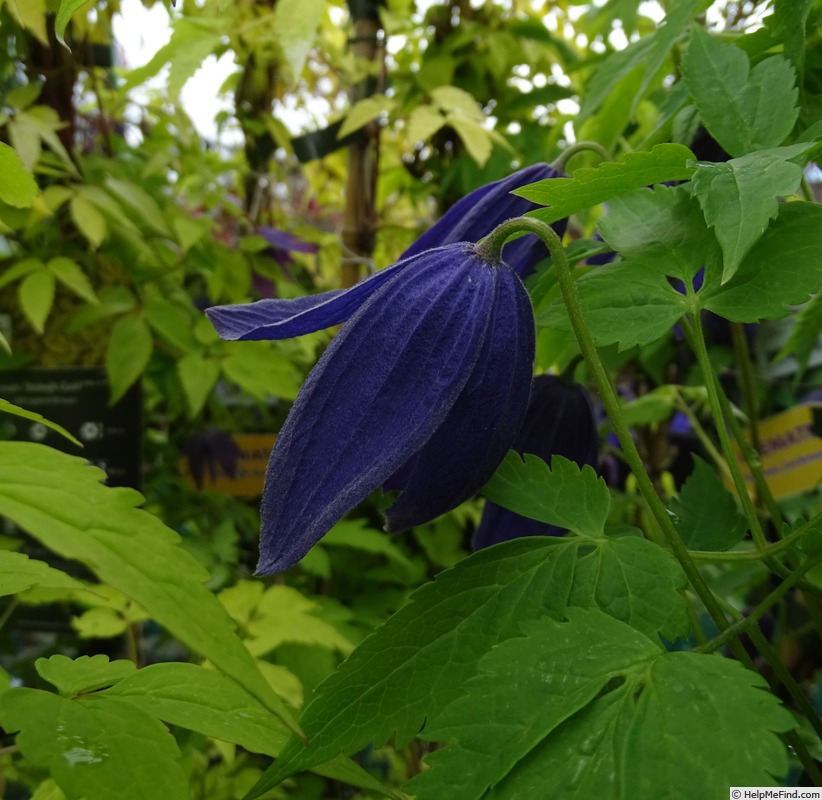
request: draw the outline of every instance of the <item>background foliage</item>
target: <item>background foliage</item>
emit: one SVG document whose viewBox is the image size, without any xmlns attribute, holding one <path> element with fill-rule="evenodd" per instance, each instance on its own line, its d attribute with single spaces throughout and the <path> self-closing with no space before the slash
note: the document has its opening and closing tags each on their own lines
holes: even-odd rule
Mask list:
<svg viewBox="0 0 822 800">
<path fill-rule="evenodd" d="M 820 488 L 775 501 L 759 481 L 755 505 L 739 482 L 731 440 L 743 426 L 793 406 L 822 382 L 822 214 L 816 201 L 818 142 L 822 132 L 822 5 L 815 0 L 730 3 L 551 2 L 349 3 L 282 0 L 142 0 L 167 9 L 171 39 L 142 67 L 122 65 L 111 22 L 129 10 L 117 0 L 0 0 L 0 368 L 103 366 L 113 403 L 142 386 L 143 490 L 106 486 L 75 445 L 0 441 L 0 514 L 7 522 L 0 551 L 4 797 L 62 798 L 425 797 L 653 797 L 700 798 L 734 785 L 811 784 L 820 779 Z M 566 536 L 513 540 L 468 556 L 481 499 L 395 539 L 380 531 L 378 496 L 337 525 L 298 566 L 268 581 L 252 577 L 259 521 L 255 501 L 203 488 L 209 473 L 237 467 L 230 433 L 275 433 L 332 331 L 281 342 L 222 343 L 202 313 L 205 306 L 337 289 L 389 264 L 459 197 L 526 164 L 555 161 L 570 143 L 593 140 L 615 157 L 580 151 L 561 166 L 570 175 L 520 189 L 544 222 L 571 217 L 566 238 L 584 322 L 621 400 L 602 417 L 600 474 L 564 459 L 509 456 L 482 493 L 502 506 L 569 531 Z M 550 262 L 527 281 L 538 320 L 537 372 L 569 370 L 606 400 L 591 360 L 581 367 L 573 319 Z M 208 139 L 197 131 L 179 101 L 182 89 L 208 58 L 229 54 L 235 69 L 216 93 L 231 99 Z M 5 403 L 3 440 L 27 411 Z M 645 469 L 629 475 L 631 440 Z M 586 259 L 616 253 L 607 265 Z"/>
</svg>

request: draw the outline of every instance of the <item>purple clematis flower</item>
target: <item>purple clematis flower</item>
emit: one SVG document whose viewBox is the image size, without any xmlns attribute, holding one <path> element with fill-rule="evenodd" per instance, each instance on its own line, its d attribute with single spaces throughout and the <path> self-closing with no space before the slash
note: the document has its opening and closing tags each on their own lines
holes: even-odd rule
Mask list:
<svg viewBox="0 0 822 800">
<path fill-rule="evenodd" d="M 512 447 L 521 454 L 531 453 L 550 463 L 552 455 L 561 455 L 574 461 L 580 466 L 587 464 L 596 467 L 598 448 L 597 427 L 590 398 L 582 386 L 568 383 L 558 376 L 541 375 L 534 378 L 530 400 L 524 423 Z M 546 535 L 563 535 L 566 529 L 525 517 L 487 501 L 480 522 L 473 536 L 472 547 L 476 550 L 518 537 Z"/>
<path fill-rule="evenodd" d="M 544 162 L 521 169 L 502 179 L 480 187 L 458 201 L 430 228 L 424 233 L 402 254 L 404 258 L 434 247 L 457 242 L 477 242 L 504 221 L 524 214 L 535 207 L 532 202 L 510 193 L 514 190 L 543 179 L 567 177 Z M 534 234 L 528 234 L 506 244 L 503 254 L 505 260 L 523 280 L 533 272 L 537 263 L 548 256 L 547 248 Z M 553 223 L 552 227 L 561 239 L 567 227 L 567 218 Z"/>
<path fill-rule="evenodd" d="M 349 288 L 294 300 L 262 300 L 248 305 L 213 307 L 206 312 L 222 338 L 230 340 L 278 339 L 296 336 L 346 322 L 306 380 L 282 428 L 269 463 L 262 504 L 261 554 L 257 574 L 271 574 L 295 564 L 341 517 L 379 487 L 400 493 L 385 513 L 388 531 L 398 531 L 429 521 L 469 498 L 488 480 L 515 439 L 524 418 L 529 398 L 535 343 L 533 309 L 520 279 L 506 263 L 492 264 L 478 256 L 472 243 L 455 243 L 413 255 Z"/>
</svg>

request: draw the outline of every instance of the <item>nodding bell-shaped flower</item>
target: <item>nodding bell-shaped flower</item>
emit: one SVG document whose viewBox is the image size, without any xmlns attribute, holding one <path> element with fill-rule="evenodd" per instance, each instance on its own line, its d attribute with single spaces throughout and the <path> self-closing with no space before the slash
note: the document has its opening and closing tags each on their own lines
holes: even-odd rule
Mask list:
<svg viewBox="0 0 822 800">
<path fill-rule="evenodd" d="M 477 242 L 488 234 L 499 224 L 509 219 L 523 215 L 534 208 L 533 202 L 510 193 L 528 184 L 551 178 L 566 177 L 563 173 L 543 162 L 519 170 L 504 178 L 480 187 L 459 200 L 430 228 L 417 239 L 403 254 L 403 258 L 414 255 L 434 247 L 457 242 Z M 523 280 L 533 272 L 537 264 L 548 256 L 547 248 L 534 234 L 528 234 L 506 244 L 502 254 L 505 260 Z M 567 227 L 567 219 L 562 219 L 551 225 L 561 239 Z"/>
<path fill-rule="evenodd" d="M 567 383 L 561 376 L 541 375 L 534 378 L 529 405 L 524 423 L 512 447 L 521 454 L 531 453 L 550 463 L 552 455 L 559 455 L 574 461 L 581 467 L 587 464 L 596 467 L 598 447 L 597 427 L 590 398 L 583 386 Z M 486 502 L 480 522 L 473 536 L 472 546 L 476 550 L 518 537 L 546 535 L 563 535 L 566 531 L 559 527 L 524 517 L 490 502 Z"/>
<path fill-rule="evenodd" d="M 292 300 L 263 300 L 246 305 L 214 307 L 206 312 L 222 339 L 249 340 L 289 338 L 345 322 L 307 378 L 281 430 L 269 463 L 261 508 L 262 524 L 258 575 L 278 572 L 294 564 L 345 514 L 379 487 L 400 493 L 385 513 L 387 531 L 399 531 L 431 520 L 472 496 L 491 476 L 518 434 L 528 404 L 534 355 L 534 319 L 530 301 L 518 276 L 504 262 L 492 263 L 479 256 L 473 244 L 457 243 L 421 252 L 375 274 L 351 288 Z"/>
</svg>

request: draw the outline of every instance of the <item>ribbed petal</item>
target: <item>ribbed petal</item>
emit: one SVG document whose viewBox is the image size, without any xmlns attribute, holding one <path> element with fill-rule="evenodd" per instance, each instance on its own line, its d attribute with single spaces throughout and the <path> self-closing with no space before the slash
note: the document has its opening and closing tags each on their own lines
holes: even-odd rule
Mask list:
<svg viewBox="0 0 822 800">
<path fill-rule="evenodd" d="M 534 352 L 534 321 L 530 301 L 521 282 L 509 268 L 500 265 L 496 270 L 498 289 L 488 335 L 470 378 L 444 422 L 408 465 L 390 478 L 384 488 L 402 488 L 399 497 L 385 513 L 388 531 L 399 531 L 429 521 L 453 508 L 476 493 L 488 480 L 513 444 L 525 416 L 530 391 Z"/>
<path fill-rule="evenodd" d="M 541 375 L 534 379 L 530 401 L 524 423 L 513 447 L 520 454 L 531 453 L 550 463 L 552 455 L 561 455 L 574 461 L 581 466 L 588 464 L 596 467 L 598 448 L 597 427 L 591 402 L 584 388 L 579 385 L 569 385 L 557 376 Z M 551 535 L 563 535 L 564 529 L 522 516 L 487 501 L 471 544 L 475 550 L 522 536 Z"/>
<path fill-rule="evenodd" d="M 505 220 L 521 215 L 534 208 L 533 202 L 510 193 L 515 189 L 540 180 L 564 176 L 546 164 L 542 163 L 524 168 L 498 181 L 480 187 L 459 200 L 430 228 L 417 239 L 403 254 L 404 258 L 427 249 L 458 241 L 477 242 Z M 507 248 L 504 254 L 506 262 L 517 268 L 516 264 L 507 256 Z"/>
<path fill-rule="evenodd" d="M 261 555 L 257 573 L 268 574 L 292 566 L 348 511 L 364 499 L 421 448 L 443 422 L 472 373 L 484 344 L 494 306 L 495 271 L 473 254 L 473 248 L 460 244 L 425 253 L 407 262 L 408 268 L 364 303 L 334 339 L 308 377 L 282 429 L 269 463 L 262 505 Z"/>
<path fill-rule="evenodd" d="M 400 274 L 408 263 L 407 259 L 378 272 L 350 288 L 291 299 L 266 299 L 247 304 L 215 306 L 205 310 L 207 315 L 222 339 L 227 340 L 265 340 L 289 338 L 306 334 L 345 322 L 372 295 Z"/>
<path fill-rule="evenodd" d="M 418 238 L 403 254 L 404 258 L 429 248 L 460 241 L 477 242 L 504 221 L 524 214 L 534 208 L 534 204 L 530 201 L 512 194 L 513 190 L 540 180 L 565 176 L 543 162 L 522 169 L 500 180 L 480 187 L 459 200 L 429 229 Z M 537 263 L 548 256 L 547 248 L 535 235 L 529 234 L 504 245 L 503 258 L 523 279 L 532 273 Z M 553 229 L 562 238 L 567 227 L 567 219 L 562 219 L 552 224 Z"/>
</svg>

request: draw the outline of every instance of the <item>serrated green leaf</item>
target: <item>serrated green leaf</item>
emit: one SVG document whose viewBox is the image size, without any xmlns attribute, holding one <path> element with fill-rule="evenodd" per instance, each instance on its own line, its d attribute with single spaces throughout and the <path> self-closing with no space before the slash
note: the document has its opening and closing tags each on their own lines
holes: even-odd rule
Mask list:
<svg viewBox="0 0 822 800">
<path fill-rule="evenodd" d="M 582 536 L 602 537 L 610 505 L 610 494 L 604 480 L 588 465 L 581 469 L 572 461 L 561 456 L 553 456 L 550 467 L 544 460 L 533 454 L 520 455 L 514 451 L 509 451 L 505 459 L 480 492 L 490 501 L 523 516 L 570 530 Z"/>
<path fill-rule="evenodd" d="M 358 130 L 384 113 L 390 111 L 394 105 L 394 101 L 382 94 L 376 94 L 356 102 L 349 110 L 337 135 L 340 139 Z"/>
<path fill-rule="evenodd" d="M 738 322 L 753 322 L 763 319 L 776 319 L 787 315 L 793 306 L 803 303 L 822 285 L 822 207 L 814 203 L 795 202 L 781 204 L 777 218 L 770 225 L 755 247 L 743 259 L 737 271 L 729 281 L 720 286 L 719 276 L 710 276 L 702 290 L 697 295 L 704 307 L 730 320 Z"/>
<path fill-rule="evenodd" d="M 576 281 L 577 291 L 587 326 L 596 343 L 600 346 L 618 343 L 620 351 L 655 341 L 668 333 L 685 312 L 685 298 L 676 291 L 656 268 L 624 262 L 597 268 Z M 570 331 L 570 323 L 562 299 L 557 297 L 538 318 L 538 324 Z"/>
<path fill-rule="evenodd" d="M 94 248 L 98 248 L 105 238 L 107 230 L 106 222 L 104 217 L 93 203 L 82 195 L 76 195 L 71 199 L 69 208 L 72 220 L 82 234 Z"/>
<path fill-rule="evenodd" d="M 780 56 L 772 56 L 760 62 L 751 71 L 747 55 L 735 45 L 722 43 L 699 26 L 693 26 L 682 64 L 683 78 L 709 132 L 724 149 L 734 157 L 780 145 L 791 132 L 799 114 L 794 70 L 786 59 Z"/>
<path fill-rule="evenodd" d="M 725 489 L 722 479 L 700 456 L 694 455 L 694 470 L 685 482 L 678 496 L 670 502 L 669 508 L 681 537 L 688 548 L 694 550 L 727 550 L 740 541 L 747 531 L 747 523 L 738 510 L 736 499 Z"/>
<path fill-rule="evenodd" d="M 46 270 L 39 270 L 30 273 L 22 280 L 18 287 L 18 298 L 23 311 L 31 324 L 38 333 L 43 334 L 46 320 L 52 308 L 55 292 L 55 276 Z"/>
<path fill-rule="evenodd" d="M 143 374 L 153 351 L 153 339 L 147 324 L 141 317 L 134 315 L 127 315 L 118 320 L 112 330 L 106 355 L 105 363 L 111 389 L 111 403 L 117 402 L 125 393 Z"/>
<path fill-rule="evenodd" d="M 707 228 L 700 207 L 685 187 L 671 188 L 658 185 L 654 190 L 644 189 L 613 199 L 609 202 L 608 212 L 599 222 L 598 229 L 604 240 L 632 264 L 650 267 L 663 275 L 690 281 L 709 259 L 716 248 L 716 243 Z"/>
<path fill-rule="evenodd" d="M 34 664 L 39 676 L 54 686 L 63 697 L 71 698 L 83 693 L 93 692 L 116 683 L 136 671 L 136 666 L 132 661 L 124 660 L 110 661 L 107 655 L 84 656 L 74 659 L 59 654 L 46 658 L 38 658 Z"/>
<path fill-rule="evenodd" d="M 295 399 L 300 387 L 299 377 L 292 362 L 268 342 L 234 342 L 222 362 L 223 375 L 260 401 L 272 396 L 291 400 Z"/>
<path fill-rule="evenodd" d="M 190 353 L 179 360 L 176 366 L 178 376 L 183 387 L 187 402 L 190 416 L 195 417 L 200 413 L 209 395 L 213 389 L 220 375 L 220 365 L 217 360 L 208 358 L 199 353 Z"/>
<path fill-rule="evenodd" d="M 125 677 L 103 693 L 104 697 L 116 697 L 169 724 L 200 732 L 205 735 L 237 744 L 253 752 L 276 757 L 289 732 L 285 725 L 261 703 L 238 684 L 217 671 L 190 663 L 165 663 L 150 665 Z"/>
<path fill-rule="evenodd" d="M 82 589 L 82 585 L 78 581 L 61 571 L 53 568 L 41 561 L 30 559 L 24 554 L 0 549 L 0 597 L 19 593 L 35 586 L 63 589 Z"/>
<path fill-rule="evenodd" d="M 76 294 L 90 303 L 97 305 L 99 301 L 88 278 L 76 262 L 66 257 L 56 257 L 49 261 L 47 267 L 59 281 Z"/>
<path fill-rule="evenodd" d="M 203 584 L 210 576 L 179 544 L 179 537 L 152 515 L 134 507 L 144 499 L 134 490 L 106 487 L 99 482 L 105 475 L 82 459 L 66 455 L 41 445 L 22 442 L 0 442 L 0 512 L 60 556 L 86 564 L 100 579 L 132 599 L 186 646 L 201 654 L 259 698 L 266 706 L 294 726 L 292 717 L 279 698 L 274 695 L 242 641 L 234 633 L 234 624 L 217 599 Z"/>
<path fill-rule="evenodd" d="M 465 693 L 424 729 L 426 740 L 450 743 L 427 757 L 430 769 L 414 778 L 407 787 L 420 800 L 448 797 L 457 800 L 476 800 L 491 796 L 505 800 L 533 797 L 579 798 L 593 795 L 613 800 L 650 800 L 659 796 L 660 775 L 664 776 L 666 797 L 678 800 L 711 796 L 732 786 L 773 784 L 774 776 L 785 775 L 788 765 L 786 750 L 774 733 L 791 729 L 796 722 L 768 691 L 764 680 L 735 662 L 712 655 L 664 651 L 627 625 L 598 611 L 570 608 L 565 623 L 545 618 L 523 624 L 524 638 L 508 639 L 481 659 L 480 674 L 467 683 Z"/>
<path fill-rule="evenodd" d="M 48 769 L 69 800 L 85 798 L 117 798 L 121 800 L 144 800 L 149 797 L 161 797 L 165 800 L 189 800 L 188 782 L 179 760 L 179 750 L 173 737 L 160 722 L 122 700 L 91 696 L 78 701 L 37 690 L 22 688 L 9 691 L 0 697 L 0 719 L 5 730 L 18 731 L 16 742 L 22 753 L 33 765 Z"/>
<path fill-rule="evenodd" d="M 79 447 L 83 446 L 81 442 L 67 430 L 58 424 L 53 422 L 37 412 L 33 412 L 18 406 L 4 399 L 0 398 L 0 412 L 8 413 L 26 419 L 37 422 L 57 432 Z"/>
<path fill-rule="evenodd" d="M 278 0 L 274 14 L 274 30 L 286 64 L 289 69 L 292 82 L 296 82 L 301 75 L 306 58 L 313 43 L 326 5 L 325 0 Z"/>
<path fill-rule="evenodd" d="M 689 179 L 695 168 L 687 163 L 695 158 L 686 146 L 675 144 L 658 144 L 651 151 L 629 153 L 620 162 L 604 162 L 595 168 L 583 168 L 575 171 L 571 178 L 553 178 L 537 182 L 513 191 L 513 193 L 550 208 L 528 212 L 528 216 L 534 216 L 546 222 L 553 222 L 616 197 L 652 184 L 668 181 Z"/>
<path fill-rule="evenodd" d="M 26 208 L 30 206 L 39 192 L 39 188 L 31 173 L 26 170 L 20 158 L 15 150 L 7 144 L 0 142 L 0 173 L 4 177 L 0 183 L 0 201 L 18 208 Z"/>
<path fill-rule="evenodd" d="M 57 13 L 55 21 L 55 30 L 58 41 L 68 48 L 64 39 L 65 30 L 72 15 L 82 7 L 90 2 L 90 0 L 61 0 Z"/>
<path fill-rule="evenodd" d="M 771 220 L 776 217 L 779 209 L 777 198 L 793 194 L 800 184 L 803 172 L 801 166 L 788 160 L 800 155 L 816 145 L 804 143 L 788 147 L 756 152 L 722 163 L 700 163 L 693 177 L 693 187 L 709 226 L 713 228 L 724 257 L 722 281 L 726 282 L 736 272 L 742 259 L 764 232 Z"/>
<path fill-rule="evenodd" d="M 521 623 L 547 615 L 561 620 L 573 595 L 612 613 L 628 614 L 629 623 L 647 631 L 664 629 L 666 637 L 674 640 L 687 629 L 686 608 L 680 592 L 686 580 L 671 555 L 639 537 L 599 540 L 548 537 L 518 539 L 475 553 L 415 592 L 406 605 L 353 651 L 346 661 L 318 688 L 300 720 L 311 746 L 292 738 L 283 748 L 279 759 L 247 797 L 254 799 L 292 774 L 341 752 L 353 753 L 373 740 L 378 747 L 393 735 L 400 748 L 416 735 L 428 718 L 434 718 L 460 691 L 465 681 L 475 673 L 478 657 L 506 638 L 517 635 Z M 620 596 L 619 581 L 608 567 L 602 592 L 598 592 L 598 567 L 606 560 L 631 566 L 622 572 L 622 586 L 629 586 L 629 596 Z"/>
</svg>

